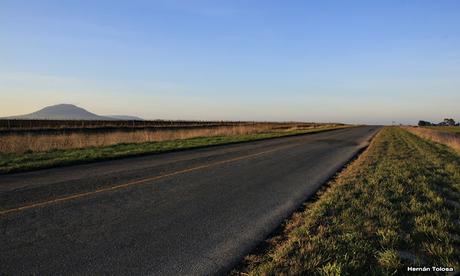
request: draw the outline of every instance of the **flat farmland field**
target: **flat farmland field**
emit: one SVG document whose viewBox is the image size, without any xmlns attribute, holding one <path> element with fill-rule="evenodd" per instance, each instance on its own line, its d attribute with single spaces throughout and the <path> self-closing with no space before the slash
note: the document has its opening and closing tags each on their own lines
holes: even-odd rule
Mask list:
<svg viewBox="0 0 460 276">
<path fill-rule="evenodd" d="M 454 149 L 460 154 L 460 132 L 457 132 L 457 127 L 407 127 L 405 129 L 412 133 L 417 135 L 422 138 L 430 140 L 434 142 L 446 145 Z"/>
<path fill-rule="evenodd" d="M 428 126 L 430 127 L 425 127 L 434 130 L 446 132 L 459 133 L 460 133 L 460 126 Z"/>
</svg>

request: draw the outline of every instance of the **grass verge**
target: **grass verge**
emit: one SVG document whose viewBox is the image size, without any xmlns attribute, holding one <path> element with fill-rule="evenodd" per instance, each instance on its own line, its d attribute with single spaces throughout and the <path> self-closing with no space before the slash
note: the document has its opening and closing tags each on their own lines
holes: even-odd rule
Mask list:
<svg viewBox="0 0 460 276">
<path fill-rule="evenodd" d="M 329 127 L 278 132 L 257 133 L 251 134 L 222 136 L 202 137 L 154 142 L 122 144 L 100 147 L 90 147 L 78 149 L 55 150 L 44 152 L 32 152 L 20 154 L 0 154 L 0 173 L 8 173 L 33 170 L 61 166 L 93 162 L 95 161 L 115 159 L 119 158 L 187 149 L 235 143 L 289 136 L 321 132 L 348 127 L 350 126 L 338 126 L 336 127 Z"/>
<path fill-rule="evenodd" d="M 305 210 L 294 215 L 285 225 L 281 235 L 274 237 L 264 251 L 246 258 L 242 268 L 234 274 L 267 275 L 382 275 L 407 274 L 407 266 L 418 267 L 452 267 L 458 271 L 460 259 L 460 158 L 448 147 L 422 139 L 400 128 L 386 127 L 378 134 L 364 153 L 344 170 L 318 196 L 318 200 L 306 206 Z"/>
<path fill-rule="evenodd" d="M 430 128 L 414 127 L 406 127 L 405 129 L 418 136 L 422 138 L 426 139 L 449 146 L 455 150 L 460 154 L 460 133 L 455 133 L 457 132 L 451 131 L 452 132 L 438 130 Z"/>
<path fill-rule="evenodd" d="M 427 127 L 423 127 L 429 129 L 441 131 L 455 133 L 460 133 L 460 126 L 429 126 Z"/>
</svg>

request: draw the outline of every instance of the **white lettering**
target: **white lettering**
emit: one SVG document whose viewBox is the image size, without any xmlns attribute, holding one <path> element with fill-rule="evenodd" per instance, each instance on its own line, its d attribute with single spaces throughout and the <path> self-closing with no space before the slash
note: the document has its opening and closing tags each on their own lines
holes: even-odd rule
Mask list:
<svg viewBox="0 0 460 276">
<path fill-rule="evenodd" d="M 434 266 L 432 267 L 433 271 L 440 272 L 452 272 L 455 270 L 451 267 L 436 267 Z"/>
<path fill-rule="evenodd" d="M 426 272 L 431 271 L 431 268 L 429 267 L 407 267 L 407 271 L 416 272 Z"/>
</svg>

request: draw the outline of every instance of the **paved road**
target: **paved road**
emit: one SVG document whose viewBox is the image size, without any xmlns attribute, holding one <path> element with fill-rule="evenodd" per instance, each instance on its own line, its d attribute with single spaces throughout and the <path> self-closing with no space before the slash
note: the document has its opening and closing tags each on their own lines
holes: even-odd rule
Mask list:
<svg viewBox="0 0 460 276">
<path fill-rule="evenodd" d="M 368 126 L 307 135 L 192 150 L 32 172 L 0 176 L 0 274 L 13 275 L 89 274 L 154 275 L 200 275 L 225 273 L 272 231 L 338 169 L 357 152 L 379 128 Z"/>
</svg>

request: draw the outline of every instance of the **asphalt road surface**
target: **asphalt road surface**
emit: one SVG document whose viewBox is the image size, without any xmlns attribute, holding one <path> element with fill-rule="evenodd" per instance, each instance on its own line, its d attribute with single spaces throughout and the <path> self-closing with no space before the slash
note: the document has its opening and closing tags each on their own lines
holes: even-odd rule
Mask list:
<svg viewBox="0 0 460 276">
<path fill-rule="evenodd" d="M 363 147 L 377 131 L 379 127 L 366 126 L 313 134 L 191 150 L 31 172 L 0 176 L 0 275 L 67 275 L 71 274 L 162 275 L 201 275 L 226 273 L 257 245 Z"/>
</svg>

